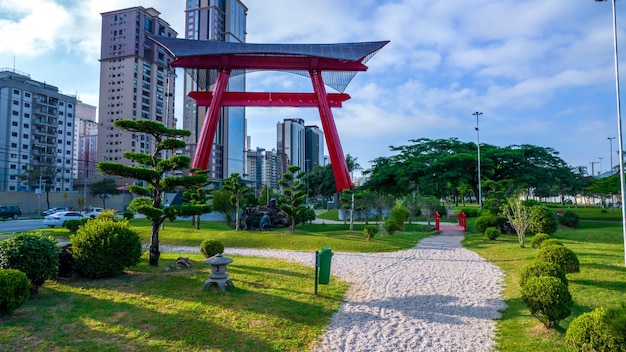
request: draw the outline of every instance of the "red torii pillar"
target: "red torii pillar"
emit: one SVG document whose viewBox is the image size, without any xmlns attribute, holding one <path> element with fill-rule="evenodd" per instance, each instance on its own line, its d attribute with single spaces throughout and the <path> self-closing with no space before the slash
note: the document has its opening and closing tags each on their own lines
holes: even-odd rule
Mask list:
<svg viewBox="0 0 626 352">
<path fill-rule="evenodd" d="M 210 99 L 209 107 L 192 163 L 192 168 L 206 169 L 208 165 L 208 160 L 210 156 L 222 106 L 284 106 L 307 107 L 315 106 L 311 103 L 313 99 L 318 108 L 327 145 L 336 185 L 336 191 L 353 188 L 331 109 L 331 105 L 340 106 L 341 102 L 350 97 L 345 94 L 327 94 L 320 70 L 309 70 L 314 90 L 313 96 L 305 93 L 275 93 L 288 101 L 274 101 L 270 98 L 273 93 L 269 93 L 268 98 L 261 97 L 260 93 L 244 92 L 226 92 L 231 69 L 227 67 L 219 71 L 216 84 L 213 92 L 193 92 L 188 95 L 197 100 L 199 105 L 203 105 Z M 314 98 L 307 101 L 302 99 L 303 97 Z"/>
</svg>

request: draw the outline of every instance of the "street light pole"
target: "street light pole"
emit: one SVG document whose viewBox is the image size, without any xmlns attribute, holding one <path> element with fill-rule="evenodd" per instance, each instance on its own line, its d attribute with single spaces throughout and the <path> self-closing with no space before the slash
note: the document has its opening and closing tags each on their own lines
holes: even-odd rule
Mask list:
<svg viewBox="0 0 626 352">
<path fill-rule="evenodd" d="M 615 80 L 616 92 L 617 121 L 618 135 L 618 146 L 620 178 L 621 205 L 622 213 L 622 225 L 624 244 L 624 253 L 625 267 L 626 265 L 626 199 L 624 183 L 624 168 L 623 147 L 622 128 L 621 113 L 620 98 L 619 75 L 617 30 L 616 17 L 616 0 L 612 0 L 612 13 L 613 35 L 614 59 Z M 605 1 L 607 0 L 595 0 L 596 2 Z"/>
<path fill-rule="evenodd" d="M 612 140 L 613 140 L 617 137 L 607 137 L 610 143 L 610 171 L 612 171 L 613 167 L 612 150 Z"/>
<path fill-rule="evenodd" d="M 478 169 L 477 167 L 478 179 L 478 193 L 479 209 L 482 209 L 482 200 L 481 177 L 481 166 L 480 147 L 479 124 L 479 116 L 483 114 L 484 113 L 480 112 L 477 111 L 472 114 L 476 116 L 476 125 L 475 129 L 477 133 L 477 161 Z"/>
<path fill-rule="evenodd" d="M 600 163 L 599 161 L 600 165 L 600 168 L 599 173 L 601 178 L 603 171 L 603 167 L 602 160 L 605 158 L 603 157 L 599 157 Z"/>
</svg>

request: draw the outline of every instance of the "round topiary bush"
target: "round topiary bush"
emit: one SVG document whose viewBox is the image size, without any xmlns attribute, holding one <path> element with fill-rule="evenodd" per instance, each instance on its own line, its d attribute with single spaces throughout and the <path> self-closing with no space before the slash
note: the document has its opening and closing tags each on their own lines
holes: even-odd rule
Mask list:
<svg viewBox="0 0 626 352">
<path fill-rule="evenodd" d="M 556 239 L 547 239 L 541 243 L 540 248 L 545 248 L 551 246 L 564 246 L 564 244 L 560 241 Z"/>
<path fill-rule="evenodd" d="M 485 235 L 489 240 L 493 240 L 498 239 L 496 238 L 500 236 L 500 231 L 495 227 L 488 227 L 485 231 Z"/>
<path fill-rule="evenodd" d="M 123 214 L 123 218 L 127 220 L 130 220 L 134 218 L 135 214 L 133 211 L 124 211 Z"/>
<path fill-rule="evenodd" d="M 557 230 L 558 226 L 558 221 L 556 213 L 547 207 L 545 206 L 534 206 L 530 208 L 529 219 L 529 223 L 531 232 L 536 233 L 545 233 L 549 235 L 553 234 Z"/>
<path fill-rule="evenodd" d="M 372 239 L 378 232 L 379 231 L 379 227 L 375 225 L 366 225 L 364 228 L 364 232 L 365 236 L 368 241 Z"/>
<path fill-rule="evenodd" d="M 475 223 L 475 227 L 476 231 L 478 231 L 484 234 L 487 228 L 490 227 L 496 227 L 498 222 L 498 217 L 493 215 L 481 215 L 476 219 Z"/>
<path fill-rule="evenodd" d="M 544 233 L 537 233 L 531 240 L 531 247 L 537 249 L 541 247 L 541 243 L 544 241 L 549 239 L 549 235 Z"/>
<path fill-rule="evenodd" d="M 58 268 L 59 256 L 59 249 L 55 241 L 51 238 L 34 233 L 19 234 L 0 242 L 0 269 L 15 269 L 25 273 L 30 282 L 30 287 L 31 295 L 37 295 L 40 286 L 48 279 L 56 278 Z"/>
<path fill-rule="evenodd" d="M 206 239 L 202 241 L 200 245 L 200 249 L 203 255 L 207 258 L 211 257 L 224 252 L 224 246 L 221 241 L 215 240 Z"/>
<path fill-rule="evenodd" d="M 573 304 L 572 298 L 567 286 L 559 279 L 551 276 L 529 277 L 524 286 L 521 287 L 522 300 L 532 314 L 548 328 L 553 328 L 557 326 L 560 321 L 568 317 L 571 313 L 571 308 Z"/>
<path fill-rule="evenodd" d="M 0 314 L 11 313 L 30 297 L 30 285 L 29 280 L 25 273 L 15 269 L 0 269 Z"/>
<path fill-rule="evenodd" d="M 563 214 L 564 215 L 559 216 L 558 219 L 559 223 L 565 226 L 572 228 L 576 228 L 579 226 L 580 216 L 574 212 L 570 210 L 566 210 Z"/>
<path fill-rule="evenodd" d="M 568 281 L 564 272 L 558 265 L 538 260 L 531 261 L 531 263 L 524 267 L 520 273 L 519 285 L 522 287 L 526 284 L 527 280 L 532 277 L 549 276 L 554 277 L 559 279 L 566 285 L 568 285 Z"/>
<path fill-rule="evenodd" d="M 565 336 L 565 345 L 568 351 L 576 352 L 583 351 L 626 351 L 626 338 L 617 334 L 604 322 L 604 317 L 606 313 L 606 309 L 601 307 L 576 317 L 570 324 Z"/>
<path fill-rule="evenodd" d="M 71 253 L 73 257 L 73 269 L 79 274 L 88 278 L 99 278 L 116 276 L 120 274 L 127 268 L 137 265 L 140 261 L 142 253 L 140 234 L 125 221 L 118 222 L 108 218 L 95 218 L 79 228 L 76 234 L 70 236 L 71 248 Z"/>
<path fill-rule="evenodd" d="M 564 246 L 552 245 L 540 249 L 537 254 L 537 259 L 543 261 L 556 264 L 567 274 L 580 272 L 579 261 L 575 253 L 570 249 Z"/>
</svg>

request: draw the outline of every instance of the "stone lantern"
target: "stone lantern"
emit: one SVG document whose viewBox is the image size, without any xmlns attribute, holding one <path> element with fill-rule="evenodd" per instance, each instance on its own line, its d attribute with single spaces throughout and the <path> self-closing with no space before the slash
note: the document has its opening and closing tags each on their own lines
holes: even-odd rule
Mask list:
<svg viewBox="0 0 626 352">
<path fill-rule="evenodd" d="M 231 258 L 225 257 L 220 253 L 216 255 L 205 260 L 204 262 L 211 265 L 211 273 L 208 278 L 205 282 L 203 286 L 203 290 L 209 289 L 210 287 L 214 285 L 220 289 L 225 292 L 227 287 L 235 288 L 232 282 L 228 277 L 226 270 L 226 266 L 234 261 Z"/>
</svg>

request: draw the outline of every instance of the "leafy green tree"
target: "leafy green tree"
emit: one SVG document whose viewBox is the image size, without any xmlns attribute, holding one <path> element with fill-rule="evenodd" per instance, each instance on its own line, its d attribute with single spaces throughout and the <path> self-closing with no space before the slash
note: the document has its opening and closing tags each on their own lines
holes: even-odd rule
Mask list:
<svg viewBox="0 0 626 352">
<path fill-rule="evenodd" d="M 223 188 L 231 193 L 230 201 L 235 207 L 235 230 L 238 231 L 240 230 L 240 212 L 243 201 L 244 202 L 246 194 L 250 193 L 250 188 L 246 186 L 241 178 L 240 178 L 238 173 L 232 173 L 228 179 L 224 180 Z"/>
<path fill-rule="evenodd" d="M 225 215 L 229 227 L 232 223 L 232 215 L 236 210 L 235 205 L 231 202 L 232 192 L 224 189 L 218 190 L 212 192 L 213 200 L 213 209 Z"/>
<path fill-rule="evenodd" d="M 131 201 L 129 208 L 137 213 L 144 214 L 151 222 L 152 228 L 149 253 L 149 264 L 156 267 L 160 256 L 159 243 L 159 232 L 161 224 L 167 219 L 174 220 L 182 207 L 173 205 L 165 208 L 161 202 L 165 192 L 172 191 L 179 187 L 192 187 L 206 183 L 206 175 L 202 174 L 186 176 L 174 176 L 172 171 L 181 170 L 188 170 L 190 165 L 190 158 L 186 156 L 176 155 L 175 151 L 185 149 L 186 143 L 179 138 L 190 135 L 190 131 L 171 129 L 159 123 L 146 120 L 137 121 L 125 120 L 118 120 L 113 124 L 117 128 L 132 132 L 149 134 L 155 140 L 155 148 L 152 154 L 127 151 L 123 153 L 124 158 L 134 161 L 135 165 L 129 166 L 111 162 L 100 162 L 97 167 L 100 172 L 109 175 L 115 175 L 145 181 L 147 185 L 146 187 L 135 184 L 127 186 L 129 191 L 140 196 Z M 164 151 L 170 151 L 172 156 L 166 159 L 160 158 Z"/>
<path fill-rule="evenodd" d="M 307 209 L 304 203 L 306 199 L 305 184 L 302 180 L 305 176 L 305 173 L 299 173 L 300 167 L 298 166 L 292 165 L 288 167 L 288 172 L 284 173 L 279 183 L 283 188 L 283 193 L 278 199 L 279 209 L 286 213 L 291 221 L 291 230 L 295 231 L 298 216 Z"/>
<path fill-rule="evenodd" d="M 521 248 L 525 248 L 525 235 L 527 231 L 530 224 L 529 222 L 530 216 L 528 208 L 523 204 L 521 198 L 517 195 L 512 197 L 508 199 L 508 204 L 503 207 L 503 212 L 506 218 L 511 225 L 515 230 L 518 236 L 518 241 Z"/>
<path fill-rule="evenodd" d="M 106 208 L 106 198 L 108 198 L 112 195 L 117 195 L 121 193 L 117 188 L 114 178 L 104 178 L 103 180 L 93 183 L 90 187 L 89 191 L 90 195 L 94 197 L 97 196 L 101 198 L 103 202 L 103 208 Z"/>
</svg>

